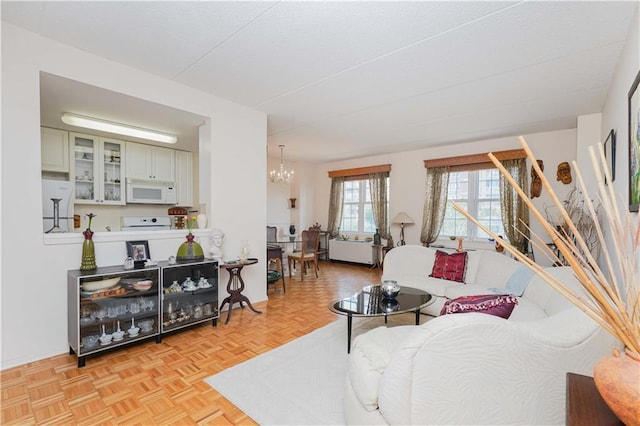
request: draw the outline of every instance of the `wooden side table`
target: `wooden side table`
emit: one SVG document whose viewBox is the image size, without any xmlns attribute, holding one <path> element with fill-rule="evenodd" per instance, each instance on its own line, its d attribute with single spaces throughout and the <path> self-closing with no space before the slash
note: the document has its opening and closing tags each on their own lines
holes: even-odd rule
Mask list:
<svg viewBox="0 0 640 426">
<path fill-rule="evenodd" d="M 573 426 L 594 425 L 605 426 L 611 426 L 624 425 L 609 408 L 601 397 L 595 385 L 593 378 L 573 373 L 567 373 L 566 378 L 566 426 Z"/>
<path fill-rule="evenodd" d="M 253 312 L 260 314 L 262 312 L 255 309 L 251 304 L 248 298 L 244 295 L 242 293 L 245 287 L 244 281 L 242 280 L 241 271 L 244 266 L 250 265 L 258 263 L 257 259 L 251 258 L 244 261 L 236 261 L 225 263 L 219 266 L 219 268 L 228 270 L 229 276 L 229 280 L 227 286 L 227 291 L 230 295 L 224 299 L 220 307 L 221 312 L 225 304 L 229 303 L 229 307 L 225 325 L 229 321 L 233 305 L 236 302 L 240 304 L 241 308 L 245 308 L 243 303 L 246 303 Z"/>
</svg>

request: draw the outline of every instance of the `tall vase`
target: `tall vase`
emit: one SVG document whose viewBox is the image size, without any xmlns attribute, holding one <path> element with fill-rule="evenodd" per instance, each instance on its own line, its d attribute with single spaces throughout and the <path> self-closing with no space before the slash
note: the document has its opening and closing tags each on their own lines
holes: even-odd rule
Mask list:
<svg viewBox="0 0 640 426">
<path fill-rule="evenodd" d="M 248 240 L 242 240 L 240 253 L 240 257 L 239 255 L 241 261 L 246 261 L 248 258 L 250 250 Z"/>
<path fill-rule="evenodd" d="M 204 260 L 204 252 L 200 244 L 194 241 L 194 235 L 190 233 L 186 237 L 187 241 L 183 242 L 180 246 L 177 253 L 176 258 L 177 261 L 187 262 L 192 261 L 199 261 Z"/>
<path fill-rule="evenodd" d="M 373 237 L 374 246 L 375 245 L 381 245 L 381 236 L 379 232 L 379 229 L 376 228 L 376 231 Z"/>
<path fill-rule="evenodd" d="M 80 270 L 93 270 L 97 268 L 95 257 L 95 250 L 94 243 L 92 239 L 93 233 L 89 228 L 83 232 L 84 238 L 82 249 L 82 260 Z"/>
<path fill-rule="evenodd" d="M 606 403 L 619 419 L 628 426 L 635 426 L 640 425 L 640 354 L 627 350 L 621 354 L 616 351 L 611 355 L 600 360 L 594 368 L 594 381 L 597 389 Z"/>
</svg>

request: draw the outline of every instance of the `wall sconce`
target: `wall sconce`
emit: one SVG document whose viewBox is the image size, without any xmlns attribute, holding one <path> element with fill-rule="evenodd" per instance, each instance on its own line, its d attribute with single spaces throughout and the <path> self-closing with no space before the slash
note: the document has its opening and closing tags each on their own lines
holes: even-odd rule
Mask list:
<svg viewBox="0 0 640 426">
<path fill-rule="evenodd" d="M 290 198 L 289 200 L 290 204 L 290 208 L 292 209 L 296 208 L 296 198 Z"/>
<path fill-rule="evenodd" d="M 173 144 L 177 143 L 177 137 L 174 135 L 157 131 L 104 120 L 65 112 L 61 118 L 64 123 L 74 126 L 97 130 L 128 136 L 150 140 L 158 142 Z"/>
</svg>

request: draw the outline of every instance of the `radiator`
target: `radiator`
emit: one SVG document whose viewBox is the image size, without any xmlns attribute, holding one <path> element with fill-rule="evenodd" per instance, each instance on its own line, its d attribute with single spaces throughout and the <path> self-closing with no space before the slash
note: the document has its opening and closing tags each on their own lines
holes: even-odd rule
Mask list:
<svg viewBox="0 0 640 426">
<path fill-rule="evenodd" d="M 346 241 L 333 239 L 329 241 L 329 255 L 331 260 L 336 260 L 373 265 L 373 250 L 371 242 L 357 241 Z"/>
</svg>

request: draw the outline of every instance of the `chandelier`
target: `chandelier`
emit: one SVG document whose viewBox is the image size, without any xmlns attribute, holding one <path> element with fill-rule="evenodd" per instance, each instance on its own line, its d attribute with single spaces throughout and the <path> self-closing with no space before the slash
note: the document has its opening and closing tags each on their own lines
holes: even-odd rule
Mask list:
<svg viewBox="0 0 640 426">
<path fill-rule="evenodd" d="M 284 145 L 279 145 L 281 153 L 280 163 L 279 170 L 272 170 L 269 175 L 272 182 L 277 183 L 289 183 L 293 179 L 294 171 L 288 171 L 284 169 L 283 158 L 283 151 Z"/>
</svg>

